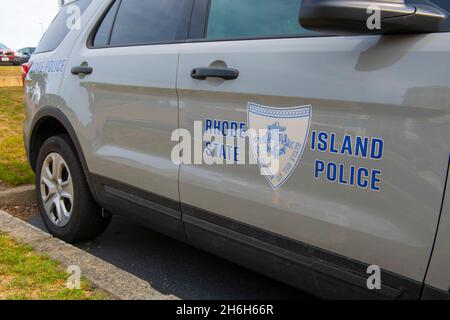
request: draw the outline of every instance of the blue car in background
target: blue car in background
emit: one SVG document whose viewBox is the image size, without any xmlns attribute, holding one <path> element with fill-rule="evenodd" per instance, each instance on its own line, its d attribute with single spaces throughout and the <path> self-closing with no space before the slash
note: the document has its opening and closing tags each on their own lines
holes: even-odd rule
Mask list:
<svg viewBox="0 0 450 320">
<path fill-rule="evenodd" d="M 19 49 L 16 54 L 20 59 L 20 64 L 22 64 L 26 63 L 30 60 L 31 56 L 34 52 L 37 49 L 34 47 L 28 47 L 20 49 Z"/>
</svg>

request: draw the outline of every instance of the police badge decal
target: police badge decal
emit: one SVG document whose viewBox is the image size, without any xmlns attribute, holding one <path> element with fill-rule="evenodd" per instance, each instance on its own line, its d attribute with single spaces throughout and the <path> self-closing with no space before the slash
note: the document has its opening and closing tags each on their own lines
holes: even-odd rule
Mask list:
<svg viewBox="0 0 450 320">
<path fill-rule="evenodd" d="M 261 170 L 261 174 L 265 176 L 267 180 L 274 190 L 279 189 L 288 179 L 292 174 L 298 165 L 303 154 L 308 138 L 311 123 L 312 109 L 311 105 L 306 106 L 283 108 L 279 108 L 264 106 L 249 102 L 248 105 L 248 121 L 250 145 L 254 155 Z"/>
</svg>

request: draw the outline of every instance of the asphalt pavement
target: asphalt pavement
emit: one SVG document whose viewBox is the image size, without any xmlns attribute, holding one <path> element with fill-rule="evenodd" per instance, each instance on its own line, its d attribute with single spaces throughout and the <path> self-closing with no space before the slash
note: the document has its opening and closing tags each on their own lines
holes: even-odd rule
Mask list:
<svg viewBox="0 0 450 320">
<path fill-rule="evenodd" d="M 93 241 L 79 244 L 78 247 L 148 282 L 157 290 L 164 294 L 173 295 L 181 299 L 194 300 L 210 299 L 215 300 L 263 300 L 267 299 L 276 300 L 301 300 L 314 299 L 312 296 L 215 256 L 137 225 L 120 216 L 114 216 L 110 226 L 103 235 Z M 46 230 L 39 215 L 28 221 L 33 225 L 43 230 Z"/>
</svg>

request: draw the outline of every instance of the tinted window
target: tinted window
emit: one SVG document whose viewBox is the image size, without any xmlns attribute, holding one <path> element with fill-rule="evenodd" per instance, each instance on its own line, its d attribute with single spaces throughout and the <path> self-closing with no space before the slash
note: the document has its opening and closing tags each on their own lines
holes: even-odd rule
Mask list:
<svg viewBox="0 0 450 320">
<path fill-rule="evenodd" d="M 435 4 L 441 8 L 447 11 L 448 12 L 450 12 L 450 1 L 448 0 L 431 0 L 429 1 Z"/>
<path fill-rule="evenodd" d="M 300 35 L 308 32 L 299 25 L 299 16 L 301 0 L 212 0 L 208 20 L 207 39 L 220 39 L 244 37 L 262 37 L 281 36 Z"/>
<path fill-rule="evenodd" d="M 25 53 L 31 55 L 33 54 L 35 49 L 33 48 L 25 48 L 18 51 L 20 53 Z"/>
<path fill-rule="evenodd" d="M 432 5 L 436 6 L 449 13 L 450 13 L 450 0 L 406 0 L 405 2 L 408 4 L 421 4 Z M 450 18 L 448 18 L 441 24 L 439 32 L 449 32 L 450 30 Z"/>
<path fill-rule="evenodd" d="M 42 38 L 36 50 L 36 53 L 51 51 L 55 50 L 64 39 L 70 30 L 67 23 L 73 15 L 73 11 L 67 9 L 74 5 L 79 6 L 81 14 L 85 11 L 91 2 L 93 0 L 80 0 L 74 2 L 69 5 L 63 7 L 57 15 L 51 24 Z"/>
<path fill-rule="evenodd" d="M 188 27 L 192 5 L 192 0 L 122 0 L 119 9 L 114 25 L 110 43 L 111 46 L 120 46 L 127 45 L 146 44 L 158 42 L 170 42 L 176 40 L 181 40 L 187 38 Z"/>
<path fill-rule="evenodd" d="M 109 42 L 112 28 L 116 15 L 117 9 L 120 3 L 120 1 L 115 1 L 112 6 L 107 13 L 102 22 L 95 35 L 93 43 L 94 47 L 103 47 L 109 45 Z"/>
<path fill-rule="evenodd" d="M 428 5 L 433 4 L 448 12 L 450 12 L 450 1 L 448 0 L 405 0 L 405 3 L 408 4 L 424 4 Z"/>
</svg>

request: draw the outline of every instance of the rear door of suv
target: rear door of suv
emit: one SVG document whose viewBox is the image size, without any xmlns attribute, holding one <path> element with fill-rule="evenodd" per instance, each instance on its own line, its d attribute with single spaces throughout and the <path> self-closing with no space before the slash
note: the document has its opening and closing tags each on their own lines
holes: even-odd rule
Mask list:
<svg viewBox="0 0 450 320">
<path fill-rule="evenodd" d="M 171 134 L 178 126 L 178 99 L 175 88 L 178 59 L 182 42 L 186 39 L 193 0 L 142 1 L 138 0 L 105 1 L 97 16 L 84 31 L 75 45 L 71 55 L 61 92 L 73 112 L 73 119 L 91 174 L 103 192 L 115 199 L 129 201 L 166 213 L 180 220 L 178 181 L 179 166 L 171 162 Z M 79 74 L 71 74 L 73 67 L 78 67 Z M 108 207 L 113 204 L 106 200 Z"/>
<path fill-rule="evenodd" d="M 296 262 L 316 270 L 316 280 L 325 279 L 328 272 L 335 267 L 348 269 L 349 273 L 334 271 L 334 275 L 365 288 L 365 277 L 367 265 L 378 265 L 385 272 L 382 279 L 409 279 L 413 286 L 407 290 L 408 297 L 418 297 L 432 249 L 443 193 L 449 153 L 450 45 L 448 33 L 414 35 L 341 37 L 315 34 L 301 28 L 298 22 L 301 0 L 212 0 L 204 1 L 205 8 L 197 7 L 197 24 L 207 26 L 197 34 L 199 39 L 184 45 L 180 57 L 177 86 L 180 100 L 180 127 L 194 132 L 194 121 L 201 121 L 205 132 L 217 130 L 224 136 L 229 128 L 249 130 L 252 123 L 276 126 L 289 130 L 284 142 L 296 139 L 303 152 L 293 156 L 293 161 L 276 184 L 262 176 L 258 165 L 181 165 L 180 190 L 183 212 L 189 235 L 199 246 L 215 252 L 225 249 L 227 256 L 251 266 L 249 252 L 239 255 L 232 248 L 242 242 L 285 259 L 284 265 Z M 238 69 L 239 75 L 228 79 L 192 77 L 192 70 L 207 67 L 216 76 L 218 68 L 230 73 Z M 330 291 L 338 292 L 331 282 L 316 282 L 304 271 L 291 275 L 291 282 L 304 287 L 328 284 Z M 245 152 L 217 144 L 217 157 L 234 161 L 235 154 Z M 288 113 L 300 119 L 300 114 L 288 110 L 303 110 L 302 116 L 309 119 L 286 121 Z M 228 250 L 223 248 L 217 239 L 218 234 L 230 240 Z M 211 232 L 207 242 L 197 230 Z M 325 266 L 317 262 L 335 257 Z M 203 145 L 211 156 L 211 146 Z M 387 295 L 399 296 L 395 290 Z M 293 144 L 284 143 L 288 150 Z M 263 266 L 270 260 L 260 261 Z M 276 273 L 265 271 L 278 278 Z"/>
</svg>

